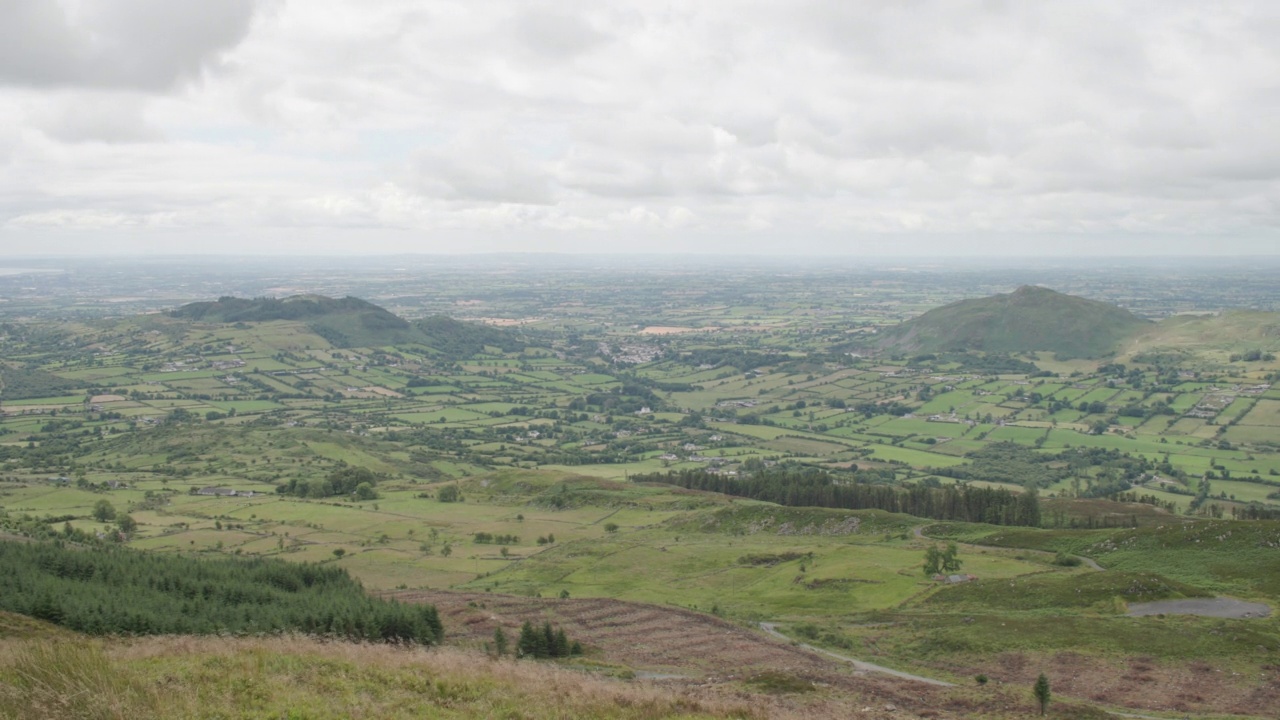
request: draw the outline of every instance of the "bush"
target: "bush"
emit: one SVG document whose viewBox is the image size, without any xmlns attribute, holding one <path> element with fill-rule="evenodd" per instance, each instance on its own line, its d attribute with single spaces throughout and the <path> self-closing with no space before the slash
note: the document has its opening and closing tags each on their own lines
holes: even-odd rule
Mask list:
<svg viewBox="0 0 1280 720">
<path fill-rule="evenodd" d="M 1054 557 L 1053 564 L 1066 567 L 1075 567 L 1082 564 L 1082 560 L 1078 557 L 1058 551 Z"/>
</svg>

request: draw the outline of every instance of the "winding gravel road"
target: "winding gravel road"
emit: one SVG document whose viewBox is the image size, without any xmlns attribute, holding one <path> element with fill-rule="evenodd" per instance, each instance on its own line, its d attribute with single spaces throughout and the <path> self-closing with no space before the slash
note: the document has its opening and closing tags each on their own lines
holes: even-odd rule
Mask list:
<svg viewBox="0 0 1280 720">
<path fill-rule="evenodd" d="M 866 672 L 872 672 L 885 674 L 902 679 L 938 686 L 953 687 L 953 683 L 904 672 L 878 665 L 839 654 L 825 649 L 802 643 L 797 643 L 798 647 L 813 652 L 825 655 L 850 664 L 856 669 Z M 775 623 L 763 622 L 759 624 L 763 631 L 782 640 L 795 643 L 797 642 L 778 631 Z"/>
</svg>

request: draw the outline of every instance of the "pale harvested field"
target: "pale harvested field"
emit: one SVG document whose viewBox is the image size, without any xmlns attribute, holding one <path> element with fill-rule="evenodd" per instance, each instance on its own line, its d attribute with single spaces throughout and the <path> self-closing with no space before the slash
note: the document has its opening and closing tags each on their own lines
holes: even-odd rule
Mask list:
<svg viewBox="0 0 1280 720">
<path fill-rule="evenodd" d="M 682 334 L 696 332 L 706 332 L 719 330 L 719 328 L 710 327 L 708 328 L 700 328 L 677 326 L 648 326 L 639 332 L 643 335 L 667 335 Z"/>
<path fill-rule="evenodd" d="M 509 318 L 479 317 L 477 318 L 472 318 L 473 321 L 482 323 L 493 326 L 502 327 L 521 326 L 537 322 L 541 319 L 539 318 L 519 318 L 517 319 Z"/>
</svg>

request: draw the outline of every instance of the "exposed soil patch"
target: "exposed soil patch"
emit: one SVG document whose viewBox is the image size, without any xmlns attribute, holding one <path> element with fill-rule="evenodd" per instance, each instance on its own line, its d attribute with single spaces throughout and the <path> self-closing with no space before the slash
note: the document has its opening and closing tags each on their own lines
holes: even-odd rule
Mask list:
<svg viewBox="0 0 1280 720">
<path fill-rule="evenodd" d="M 1280 665 L 1263 667 L 1262 675 L 1245 676 L 1203 662 L 1175 663 L 1144 657 L 1108 659 L 1067 652 L 1050 655 L 1011 653 L 974 659 L 968 664 L 946 663 L 938 667 L 963 678 L 986 673 L 993 682 L 977 694 L 969 687 L 945 688 L 849 667 L 849 663 L 812 652 L 712 616 L 672 607 L 603 599 L 550 599 L 442 591 L 401 591 L 384 594 L 402 601 L 433 603 L 441 613 L 449 643 L 475 647 L 491 641 L 495 627 L 501 626 L 513 640 L 525 619 L 538 624 L 548 620 L 588 648 L 588 658 L 631 668 L 640 680 L 738 695 L 748 680 L 775 672 L 824 688 L 823 692 L 779 697 L 778 701 L 799 704 L 789 709 L 814 717 L 931 718 L 1003 717 L 1033 713 L 1029 689 L 1040 671 L 1048 673 L 1065 718 L 1070 717 L 1069 698 L 1131 708 L 1135 712 L 1226 713 L 1271 717 L 1280 715 Z"/>
<path fill-rule="evenodd" d="M 1166 614 L 1194 615 L 1208 617 L 1236 619 L 1263 618 L 1270 616 L 1272 610 L 1267 604 L 1247 602 L 1230 598 L 1217 598 L 1205 599 L 1196 599 L 1164 600 L 1144 603 L 1131 603 L 1127 614 L 1133 617 Z"/>
<path fill-rule="evenodd" d="M 887 706 L 897 708 L 896 718 L 908 713 L 922 713 L 927 717 L 955 717 L 961 703 L 969 711 L 972 698 L 948 698 L 946 690 L 892 677 L 858 671 L 817 654 L 714 617 L 678 608 L 603 599 L 540 599 L 493 594 L 440 591 L 401 591 L 384 594 L 402 601 L 432 603 L 439 609 L 449 644 L 478 645 L 491 640 L 498 625 L 514 640 L 524 620 L 540 623 L 548 620 L 587 647 L 590 658 L 629 666 L 640 678 L 703 687 L 742 682 L 770 673 L 780 673 L 817 686 L 855 693 L 859 702 L 875 709 L 864 717 L 881 717 L 876 712 Z"/>
<path fill-rule="evenodd" d="M 973 677 L 984 673 L 995 683 L 1012 687 L 1030 688 L 1041 671 L 1048 676 L 1055 694 L 1131 709 L 1138 714 L 1146 711 L 1188 713 L 1226 713 L 1257 717 L 1277 717 L 1280 713 L 1280 665 L 1264 666 L 1260 674 L 1246 673 L 1200 661 L 1172 662 L 1144 656 L 1109 659 L 1069 652 L 1044 655 L 1012 652 L 976 660 L 969 666 L 947 666 L 958 675 Z"/>
</svg>

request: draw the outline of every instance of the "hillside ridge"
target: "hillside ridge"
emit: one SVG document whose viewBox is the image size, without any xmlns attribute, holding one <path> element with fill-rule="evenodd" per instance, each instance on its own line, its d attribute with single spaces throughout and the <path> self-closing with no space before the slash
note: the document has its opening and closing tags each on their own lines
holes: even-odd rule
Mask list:
<svg viewBox="0 0 1280 720">
<path fill-rule="evenodd" d="M 881 332 L 875 344 L 885 351 L 940 352 L 958 350 L 971 350 L 1002 353 L 1048 351 L 1063 357 L 1100 357 L 1113 354 L 1123 342 L 1152 323 L 1118 306 L 1062 293 L 1044 287 L 1025 285 L 1010 293 L 963 300 L 930 310 L 919 316 Z"/>
<path fill-rule="evenodd" d="M 170 317 L 208 323 L 227 323 L 285 321 L 305 322 L 310 330 L 338 348 L 377 347 L 416 343 L 433 348 L 450 357 L 462 357 L 481 352 L 485 346 L 496 346 L 505 351 L 517 351 L 525 345 L 511 331 L 437 315 L 410 322 L 375 304 L 354 296 L 338 298 L 309 294 L 277 298 L 262 297 L 250 299 L 225 296 L 213 301 L 191 303 L 169 312 Z"/>
</svg>

